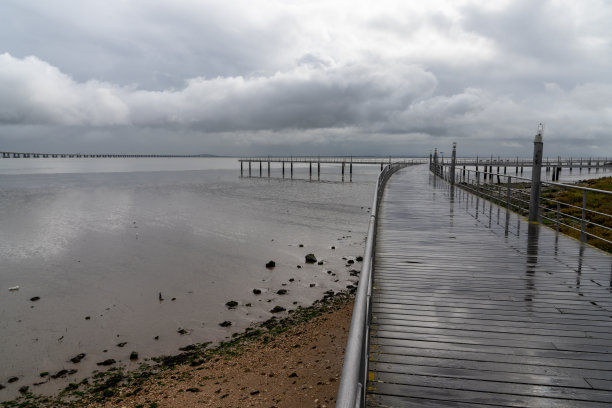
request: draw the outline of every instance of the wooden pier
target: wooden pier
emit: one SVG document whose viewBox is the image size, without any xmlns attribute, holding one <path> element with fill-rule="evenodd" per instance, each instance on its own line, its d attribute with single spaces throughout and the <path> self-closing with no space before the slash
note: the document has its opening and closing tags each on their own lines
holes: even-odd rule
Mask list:
<svg viewBox="0 0 612 408">
<path fill-rule="evenodd" d="M 455 189 L 429 173 L 426 166 L 412 166 L 399 171 L 388 182 L 379 214 L 372 293 L 372 318 L 370 330 L 369 375 L 366 399 L 369 407 L 609 407 L 612 401 L 612 256 L 524 219 L 461 189 Z"/>
<path fill-rule="evenodd" d="M 240 172 L 241 176 L 245 177 L 245 170 L 248 177 L 253 177 L 254 172 L 253 165 L 258 171 L 258 177 L 264 177 L 263 168 L 264 162 L 266 165 L 266 176 L 271 178 L 271 164 L 274 163 L 280 164 L 282 178 L 285 178 L 286 170 L 286 166 L 289 173 L 289 177 L 293 180 L 294 169 L 294 165 L 308 166 L 309 170 L 309 178 L 313 179 L 313 166 L 316 167 L 316 174 L 317 180 L 320 180 L 321 174 L 321 164 L 336 164 L 340 166 L 342 179 L 344 179 L 346 168 L 348 168 L 349 177 L 352 178 L 353 170 L 353 165 L 380 165 L 380 169 L 391 163 L 421 164 L 429 162 L 424 158 L 418 158 L 400 159 L 389 157 L 343 157 L 339 156 L 325 157 L 290 156 L 288 157 L 246 157 L 238 159 L 240 163 Z"/>
</svg>

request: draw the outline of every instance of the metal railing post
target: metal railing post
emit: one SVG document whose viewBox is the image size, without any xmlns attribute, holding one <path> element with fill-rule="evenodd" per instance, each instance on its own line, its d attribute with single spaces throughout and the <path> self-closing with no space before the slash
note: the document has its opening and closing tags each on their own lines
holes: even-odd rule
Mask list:
<svg viewBox="0 0 612 408">
<path fill-rule="evenodd" d="M 512 182 L 512 177 L 508 177 L 508 186 L 506 192 L 506 208 L 510 210 L 512 209 L 510 206 L 510 186 Z"/>
<path fill-rule="evenodd" d="M 587 191 L 583 190 L 582 214 L 581 219 L 581 235 L 580 233 L 581 242 L 587 242 L 586 227 L 586 213 L 587 195 Z"/>
<path fill-rule="evenodd" d="M 543 148 L 543 141 L 542 136 L 543 130 L 543 126 L 541 123 L 538 127 L 538 132 L 534 139 L 534 151 L 533 156 L 532 177 L 529 210 L 529 222 L 537 222 L 539 218 L 539 205 L 541 189 L 541 172 Z"/>
</svg>

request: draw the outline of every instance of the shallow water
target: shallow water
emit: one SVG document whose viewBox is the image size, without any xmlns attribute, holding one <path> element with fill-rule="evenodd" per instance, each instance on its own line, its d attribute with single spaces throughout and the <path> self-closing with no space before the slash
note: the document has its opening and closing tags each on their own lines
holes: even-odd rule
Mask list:
<svg viewBox="0 0 612 408">
<path fill-rule="evenodd" d="M 268 319 L 275 304 L 290 309 L 310 304 L 330 289 L 340 291 L 355 280 L 342 257 L 361 256 L 378 166 L 354 166 L 353 182 L 341 182 L 340 165 L 322 166 L 321 182 L 309 182 L 307 166 L 295 166 L 294 180 L 282 179 L 280 169 L 273 166 L 271 178 L 240 178 L 237 159 L 200 158 L 194 159 L 0 159 L 0 345 L 0 383 L 8 387 L 0 392 L 0 400 L 15 397 L 18 388 L 27 384 L 33 392 L 48 392 L 90 375 L 99 361 L 112 358 L 128 366 L 130 351 L 138 351 L 140 359 L 178 352 L 178 347 L 198 342 L 221 340 L 257 321 Z M 77 374 L 33 387 L 41 372 L 77 368 Z M 325 265 L 305 265 L 304 255 L 313 252 Z M 231 299 L 240 302 L 236 310 L 228 310 L 224 304 Z M 87 355 L 78 365 L 68 360 L 81 352 Z M 277 261 L 274 269 L 264 268 L 268 259 Z M 228 329 L 217 325 L 226 319 L 233 323 Z M 8 377 L 19 376 L 18 382 L 7 384 Z M 262 289 L 262 295 L 253 295 L 252 288 Z M 281 288 L 289 290 L 287 295 L 275 294 Z M 188 334 L 180 335 L 177 330 L 186 329 Z M 19 285 L 19 291 L 7 290 Z"/>
</svg>

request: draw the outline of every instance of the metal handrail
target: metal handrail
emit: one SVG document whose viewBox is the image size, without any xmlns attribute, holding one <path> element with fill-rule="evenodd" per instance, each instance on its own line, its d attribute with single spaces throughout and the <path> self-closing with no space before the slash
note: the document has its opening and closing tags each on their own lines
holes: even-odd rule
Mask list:
<svg viewBox="0 0 612 408">
<path fill-rule="evenodd" d="M 391 175 L 401 168 L 408 166 L 408 163 L 395 163 L 385 167 L 378 178 L 374 194 L 368 229 L 367 238 L 358 288 L 355 299 L 341 378 L 337 394 L 336 407 L 347 408 L 355 408 L 362 407 L 365 401 L 365 390 L 367 378 L 368 362 L 368 345 L 371 296 L 377 221 L 378 210 L 384 188 Z"/>
<path fill-rule="evenodd" d="M 612 196 L 612 191 L 603 190 L 557 182 L 541 181 L 539 185 L 557 187 L 566 190 L 576 190 L 582 192 L 583 198 L 581 206 L 563 202 L 541 196 L 538 204 L 541 220 L 549 221 L 558 232 L 560 225 L 580 233 L 582 242 L 586 242 L 588 237 L 612 244 L 611 240 L 602 235 L 598 235 L 587 230 L 587 226 L 601 228 L 604 232 L 612 231 L 612 228 L 592 220 L 591 216 L 600 216 L 612 220 L 612 214 L 603 213 L 587 207 L 586 197 L 588 193 L 602 194 L 608 197 Z M 484 170 L 456 169 L 455 185 L 472 192 L 477 195 L 503 205 L 512 210 L 525 213 L 529 211 L 529 202 L 520 197 L 527 194 L 523 189 L 511 188 L 511 181 L 531 183 L 530 179 L 514 175 L 508 175 Z M 438 168 L 432 165 L 432 172 L 442 178 L 450 182 L 447 164 L 438 164 Z M 493 195 L 492 185 L 500 186 L 506 184 L 506 199 L 502 199 Z M 564 213 L 560 208 L 571 208 L 582 211 L 581 216 Z M 581 225 L 569 225 L 567 221 L 575 221 Z M 544 203 L 556 204 L 556 208 L 552 208 Z M 501 184 L 501 177 L 509 181 Z"/>
</svg>

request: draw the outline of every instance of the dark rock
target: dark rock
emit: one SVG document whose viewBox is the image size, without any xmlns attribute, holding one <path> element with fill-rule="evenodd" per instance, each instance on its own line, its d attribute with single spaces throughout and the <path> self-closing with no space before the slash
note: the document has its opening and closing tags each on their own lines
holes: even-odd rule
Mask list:
<svg viewBox="0 0 612 408">
<path fill-rule="evenodd" d="M 246 307 L 250 307 L 253 305 L 250 303 L 246 303 L 245 305 Z"/>
<path fill-rule="evenodd" d="M 358 256 L 357 258 L 356 256 L 356 260 L 357 262 L 361 262 L 363 261 L 363 257 L 362 256 Z"/>
<path fill-rule="evenodd" d="M 159 336 L 155 336 L 154 338 L 155 340 L 159 340 Z"/>
<path fill-rule="evenodd" d="M 161 292 L 160 291 L 158 297 L 159 301 L 163 301 L 164 299 L 162 296 Z"/>
<path fill-rule="evenodd" d="M 304 245 L 303 244 L 299 244 L 299 247 L 304 247 Z"/>
<path fill-rule="evenodd" d="M 253 289 L 253 293 L 257 295 L 261 294 L 263 292 L 259 289 Z"/>
<path fill-rule="evenodd" d="M 68 370 L 63 369 L 52 375 L 51 376 L 52 379 L 55 379 L 65 377 L 67 374 L 68 376 Z"/>
<path fill-rule="evenodd" d="M 177 334 L 178 333 L 182 335 L 187 334 L 188 332 L 188 331 L 182 328 L 180 328 L 177 330 Z"/>
<path fill-rule="evenodd" d="M 176 301 L 176 297 L 172 297 L 174 298 L 171 298 L 171 301 Z"/>
<path fill-rule="evenodd" d="M 335 246 L 331 246 L 331 249 L 334 250 L 336 249 Z"/>
<path fill-rule="evenodd" d="M 252 396 L 257 395 L 261 392 L 257 390 L 250 392 L 251 397 Z"/>
<path fill-rule="evenodd" d="M 315 283 L 311 283 L 309 286 L 311 287 L 315 287 L 317 285 Z"/>
<path fill-rule="evenodd" d="M 275 266 L 275 261 L 272 260 L 266 263 L 266 268 L 274 268 Z"/>
<path fill-rule="evenodd" d="M 279 289 L 277 292 L 278 295 L 283 295 L 287 294 L 287 290 L 285 289 Z"/>
<path fill-rule="evenodd" d="M 328 269 L 327 274 L 332 274 L 332 272 L 333 271 L 329 270 Z"/>
<path fill-rule="evenodd" d="M 38 375 L 43 378 L 49 375 L 49 372 L 42 372 Z"/>
<path fill-rule="evenodd" d="M 352 276 L 358 276 L 360 272 L 354 269 L 353 269 L 349 271 L 351 277 Z"/>
<path fill-rule="evenodd" d="M 27 393 L 29 389 L 29 386 L 23 386 L 21 387 L 20 387 L 18 391 L 23 394 Z"/>
<path fill-rule="evenodd" d="M 282 312 L 287 310 L 283 307 L 277 305 L 277 306 L 270 310 L 271 313 L 277 313 Z"/>
<path fill-rule="evenodd" d="M 118 343 L 116 346 L 121 348 L 125 346 L 127 343 L 128 342 L 120 342 L 122 343 Z"/>
<path fill-rule="evenodd" d="M 89 320 L 92 318 L 90 316 L 86 316 L 85 319 L 85 320 Z"/>
<path fill-rule="evenodd" d="M 0 390 L 4 389 L 6 387 L 4 385 L 0 384 Z"/>
<path fill-rule="evenodd" d="M 226 302 L 226 304 L 225 304 L 229 309 L 233 309 L 237 307 L 238 306 L 238 302 L 233 300 Z"/>
<path fill-rule="evenodd" d="M 290 278 L 289 281 L 290 282 L 294 282 L 295 279 L 294 278 Z"/>
<path fill-rule="evenodd" d="M 297 265 L 297 268 L 300 269 L 303 267 L 301 265 Z"/>
<path fill-rule="evenodd" d="M 136 360 L 140 357 L 139 356 L 138 352 L 132 351 L 129 357 L 130 360 Z"/>
<path fill-rule="evenodd" d="M 218 324 L 222 327 L 228 327 L 232 325 L 233 324 L 229 321 L 224 321 Z"/>
<path fill-rule="evenodd" d="M 31 298 L 30 297 L 30 301 L 35 302 L 41 299 L 40 298 L 39 296 L 36 296 Z"/>
<path fill-rule="evenodd" d="M 13 376 L 15 377 L 12 377 L 8 379 L 8 383 L 13 383 L 18 381 L 19 379 L 20 378 Z"/>
<path fill-rule="evenodd" d="M 350 258 L 347 262 L 347 264 L 353 264 L 355 261 L 351 259 Z"/>
<path fill-rule="evenodd" d="M 316 263 L 317 261 L 317 260 L 314 254 L 307 254 L 305 257 L 305 262 L 308 263 Z"/>
<path fill-rule="evenodd" d="M 108 359 L 97 363 L 98 366 L 107 366 L 115 364 L 117 362 L 113 359 Z"/>
<path fill-rule="evenodd" d="M 289 378 L 293 378 L 298 377 L 297 373 L 294 372 L 292 373 L 287 377 Z"/>
<path fill-rule="evenodd" d="M 85 353 L 81 353 L 76 356 L 70 359 L 71 362 L 77 364 L 75 363 L 79 363 L 86 355 Z"/>
<path fill-rule="evenodd" d="M 322 265 L 325 263 L 322 261 L 318 261 L 317 265 L 318 263 L 318 265 Z"/>
<path fill-rule="evenodd" d="M 196 387 L 190 387 L 192 388 L 187 388 L 186 390 L 187 392 L 191 392 L 195 393 L 200 392 L 200 389 Z"/>
</svg>

